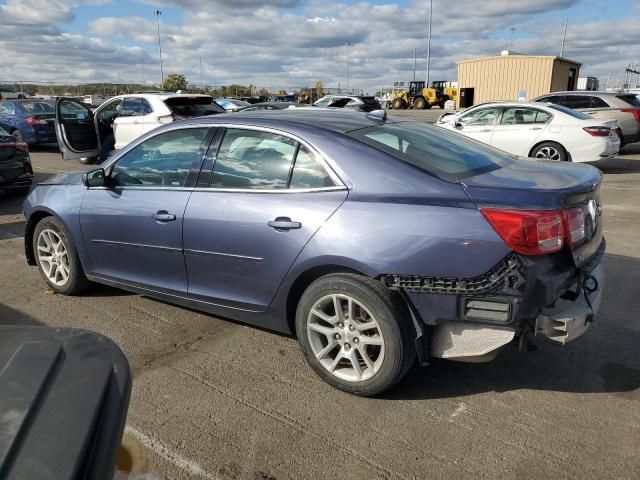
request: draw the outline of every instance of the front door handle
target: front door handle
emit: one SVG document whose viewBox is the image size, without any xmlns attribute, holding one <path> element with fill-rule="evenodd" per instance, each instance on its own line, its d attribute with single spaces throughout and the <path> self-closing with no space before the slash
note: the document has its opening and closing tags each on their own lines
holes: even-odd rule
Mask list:
<svg viewBox="0 0 640 480">
<path fill-rule="evenodd" d="M 153 218 L 158 222 L 166 222 L 175 221 L 176 219 L 176 215 L 168 213 L 166 210 L 160 210 L 153 215 Z"/>
<path fill-rule="evenodd" d="M 293 221 L 288 217 L 277 217 L 276 219 L 268 222 L 268 226 L 280 231 L 286 231 L 292 229 L 301 229 L 301 223 Z"/>
<path fill-rule="evenodd" d="M 481 129 L 480 132 L 490 132 L 493 130 L 489 128 L 487 129 Z"/>
<path fill-rule="evenodd" d="M 530 127 L 529 130 L 542 130 L 542 127 Z"/>
</svg>

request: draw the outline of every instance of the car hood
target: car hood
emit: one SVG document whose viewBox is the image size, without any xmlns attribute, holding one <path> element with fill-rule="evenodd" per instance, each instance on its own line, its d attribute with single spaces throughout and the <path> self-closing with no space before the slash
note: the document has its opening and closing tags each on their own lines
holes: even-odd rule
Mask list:
<svg viewBox="0 0 640 480">
<path fill-rule="evenodd" d="M 522 159 L 510 163 L 502 168 L 483 174 L 466 178 L 462 182 L 465 189 L 472 200 L 479 206 L 509 206 L 515 208 L 524 208 L 549 209 L 564 208 L 574 203 L 576 195 L 580 196 L 591 193 L 597 189 L 602 179 L 602 175 L 598 169 L 588 165 L 544 160 Z"/>
<path fill-rule="evenodd" d="M 71 172 L 59 174 L 53 176 L 44 181 L 39 183 L 41 185 L 63 185 L 82 184 L 82 176 L 86 171 L 78 171 L 76 172 Z"/>
</svg>

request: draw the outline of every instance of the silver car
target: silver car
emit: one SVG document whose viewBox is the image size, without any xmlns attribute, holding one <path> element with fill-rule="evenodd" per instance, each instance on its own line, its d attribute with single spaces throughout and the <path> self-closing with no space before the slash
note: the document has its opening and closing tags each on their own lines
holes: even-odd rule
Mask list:
<svg viewBox="0 0 640 480">
<path fill-rule="evenodd" d="M 534 102 L 552 103 L 586 113 L 595 118 L 606 120 L 610 119 L 618 121 L 619 129 L 618 134 L 621 140 L 621 145 L 640 141 L 640 98 L 633 93 L 586 91 L 570 91 L 566 92 L 556 92 L 536 98 Z"/>
</svg>

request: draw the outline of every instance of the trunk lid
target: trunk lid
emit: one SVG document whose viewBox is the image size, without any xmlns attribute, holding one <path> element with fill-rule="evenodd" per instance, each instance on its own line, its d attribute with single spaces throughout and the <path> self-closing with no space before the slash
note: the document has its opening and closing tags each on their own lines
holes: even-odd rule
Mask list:
<svg viewBox="0 0 640 480">
<path fill-rule="evenodd" d="M 581 244 L 571 247 L 571 253 L 577 266 L 583 265 L 598 249 L 602 241 L 602 224 L 601 220 L 602 208 L 599 195 L 602 176 L 599 170 L 589 165 L 563 163 L 551 161 L 518 160 L 502 168 L 486 173 L 463 179 L 461 184 L 470 198 L 479 208 L 488 207 L 522 210 L 560 210 L 577 207 L 583 209 L 585 220 L 585 241 Z"/>
</svg>

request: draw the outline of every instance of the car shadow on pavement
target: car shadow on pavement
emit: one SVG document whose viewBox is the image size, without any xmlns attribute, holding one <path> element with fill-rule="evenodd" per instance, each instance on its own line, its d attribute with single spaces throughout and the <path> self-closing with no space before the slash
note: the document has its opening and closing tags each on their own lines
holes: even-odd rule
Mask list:
<svg viewBox="0 0 640 480">
<path fill-rule="evenodd" d="M 623 174 L 640 173 L 640 160 L 629 159 L 622 157 L 613 158 L 590 163 L 593 166 L 601 170 L 605 174 Z"/>
<path fill-rule="evenodd" d="M 45 324 L 36 320 L 29 315 L 23 312 L 19 311 L 0 303 L 0 326 L 18 325 L 23 326 L 41 326 Z"/>
<path fill-rule="evenodd" d="M 520 354 L 515 346 L 509 345 L 492 362 L 479 364 L 462 363 L 437 359 L 428 367 L 415 366 L 399 384 L 383 398 L 390 399 L 430 399 L 465 396 L 488 392 L 502 392 L 522 389 L 582 393 L 613 393 L 640 401 L 640 298 L 640 259 L 608 254 L 605 261 L 607 275 L 602 307 L 593 325 L 584 335 L 565 346 L 554 344 L 543 338 L 536 338 L 537 351 Z"/>
</svg>

